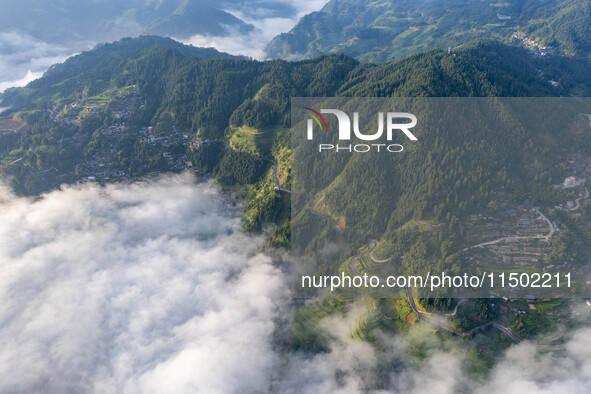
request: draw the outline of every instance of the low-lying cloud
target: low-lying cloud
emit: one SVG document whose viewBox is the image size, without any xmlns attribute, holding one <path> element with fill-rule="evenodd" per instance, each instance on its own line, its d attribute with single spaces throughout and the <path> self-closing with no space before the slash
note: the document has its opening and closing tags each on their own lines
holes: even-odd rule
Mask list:
<svg viewBox="0 0 591 394">
<path fill-rule="evenodd" d="M 251 2 L 246 4 L 244 8 L 240 10 L 226 9 L 225 11 L 232 14 L 245 22 L 254 26 L 253 30 L 245 35 L 228 27 L 228 36 L 196 35 L 188 39 L 179 41 L 201 47 L 214 47 L 220 51 L 232 54 L 246 56 L 261 60 L 265 59 L 264 47 L 278 34 L 288 31 L 296 25 L 300 18 L 309 13 L 320 10 L 329 0 L 305 0 L 294 2 L 283 0 L 278 0 L 277 3 L 283 3 L 293 8 L 293 14 L 289 16 L 279 16 L 266 8 L 264 3 Z"/>
<path fill-rule="evenodd" d="M 0 392 L 127 392 L 134 393 L 267 391 L 269 372 L 276 361 L 269 339 L 274 329 L 273 319 L 284 294 L 283 278 L 267 256 L 255 253 L 260 240 L 242 233 L 235 213 L 209 184 L 192 185 L 192 181 L 174 176 L 154 183 L 100 187 L 68 188 L 50 193 L 37 201 L 5 196 L 0 209 Z"/>
<path fill-rule="evenodd" d="M 293 355 L 290 359 L 288 372 L 278 391 L 292 393 L 409 393 L 414 394 L 427 393 L 448 394 L 459 393 L 492 394 L 500 393 L 517 394 L 547 394 L 564 392 L 579 394 L 588 394 L 591 381 L 591 329 L 585 328 L 575 332 L 565 351 L 541 353 L 527 343 L 511 346 L 507 351 L 499 349 L 500 359 L 487 373 L 473 374 L 470 364 L 474 359 L 467 356 L 465 348 L 444 342 L 428 331 L 411 333 L 408 338 L 399 337 L 378 333 L 381 346 L 377 349 L 367 343 L 351 339 L 351 331 L 357 328 L 357 319 L 338 319 L 330 318 L 331 324 L 323 324 L 325 329 L 339 334 L 333 337 L 330 351 L 305 358 L 300 355 Z M 424 359 L 410 362 L 409 349 L 416 345 L 417 337 L 422 344 L 420 352 L 424 352 Z M 428 334 L 431 338 L 419 338 Z"/>
<path fill-rule="evenodd" d="M 510 347 L 486 376 L 472 377 L 465 365 L 470 360 L 462 346 L 456 346 L 427 330 L 415 330 L 407 337 L 375 332 L 379 347 L 354 339 L 351 334 L 366 311 L 363 301 L 352 305 L 346 314 L 332 316 L 318 322 L 328 341 L 329 351 L 318 353 L 286 351 L 272 339 L 285 329 L 279 322 L 289 320 L 284 313 L 290 306 L 286 274 L 274 265 L 271 258 L 257 251 L 264 239 L 242 233 L 237 208 L 210 183 L 196 184 L 191 177 L 174 175 L 154 181 L 124 185 L 65 187 L 36 199 L 14 197 L 8 188 L 0 186 L 0 392 L 234 393 L 239 392 L 326 393 L 403 392 L 549 393 L 560 391 L 585 394 L 591 386 L 591 329 L 577 330 L 563 352 L 541 354 L 527 344 Z M 409 354 L 419 340 L 425 352 L 425 360 L 409 362 Z"/>
<path fill-rule="evenodd" d="M 289 30 L 306 14 L 320 9 L 328 0 L 304 0 L 297 2 L 292 2 L 285 0 L 277 0 L 273 2 L 264 2 L 252 1 L 241 3 L 239 8 L 225 10 L 230 13 L 255 27 L 252 31 L 246 34 L 228 26 L 228 35 L 223 36 L 197 35 L 180 41 L 202 47 L 214 47 L 221 51 L 261 59 L 265 57 L 264 48 L 267 43 L 278 34 Z M 0 88 L 0 93 L 9 88 L 24 86 L 33 80 L 39 78 L 51 65 L 64 61 L 69 57 L 82 50 L 90 49 L 96 42 L 87 40 L 65 46 L 46 42 L 25 33 L 14 30 L 0 31 Z M 292 9 L 294 14 L 286 16 L 286 9 Z M 284 7 L 282 11 L 277 11 L 278 5 Z"/>
<path fill-rule="evenodd" d="M 23 33 L 15 31 L 0 31 L 0 93 L 10 87 L 23 86 L 35 79 L 41 77 L 44 71 L 52 65 L 63 61 L 77 51 L 77 50 L 45 42 Z M 80 48 L 89 46 L 82 43 Z"/>
</svg>

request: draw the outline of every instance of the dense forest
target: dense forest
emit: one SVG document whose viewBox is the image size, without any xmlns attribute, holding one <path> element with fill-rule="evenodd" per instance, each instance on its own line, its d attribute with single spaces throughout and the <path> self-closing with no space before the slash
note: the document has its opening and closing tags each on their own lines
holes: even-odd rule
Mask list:
<svg viewBox="0 0 591 394">
<path fill-rule="evenodd" d="M 277 60 L 264 62 L 232 57 L 218 58 L 212 51 L 183 46 L 171 40 L 143 37 L 100 46 L 53 67 L 40 79 L 23 88 L 9 89 L 1 98 L 12 107 L 10 116 L 17 116 L 26 124 L 3 150 L 2 172 L 11 177 L 15 190 L 22 194 L 35 194 L 80 178 L 80 161 L 90 160 L 109 145 L 108 138 L 99 131 L 112 124 L 116 98 L 111 97 L 105 107 L 93 112 L 70 113 L 77 104 L 135 87 L 143 103 L 126 126 L 132 131 L 151 124 L 162 137 L 175 130 L 205 142 L 197 150 L 178 143 L 169 147 L 169 154 L 183 154 L 199 174 L 213 174 L 222 185 L 229 187 L 247 186 L 242 189 L 249 202 L 245 212 L 245 223 L 249 229 L 259 228 L 266 222 L 275 222 L 282 228 L 281 243 L 287 242 L 285 224 L 289 216 L 289 197 L 274 189 L 273 163 L 278 162 L 281 181 L 288 186 L 290 181 L 291 141 L 288 130 L 290 123 L 290 97 L 369 96 L 383 97 L 500 96 L 546 96 L 589 95 L 591 68 L 586 60 L 561 57 L 537 57 L 522 49 L 487 40 L 475 42 L 450 52 L 434 50 L 382 65 L 361 64 L 346 55 L 331 55 L 294 62 Z M 381 189 L 363 174 L 363 166 L 349 166 L 344 162 L 310 168 L 310 172 L 333 171 L 343 179 L 361 179 L 358 190 L 375 191 L 367 206 L 378 201 L 396 206 L 388 228 L 394 229 L 409 219 L 434 218 L 445 221 L 489 204 L 493 189 L 500 184 L 515 185 L 524 184 L 524 179 L 548 182 L 560 175 L 552 172 L 552 159 L 547 145 L 531 143 L 533 136 L 526 134 L 508 151 L 489 133 L 467 136 L 433 132 L 422 148 L 428 155 L 407 155 L 404 160 L 386 164 L 385 177 L 395 175 L 399 181 L 394 189 Z M 167 170 L 166 162 L 154 153 L 154 148 L 141 144 L 130 134 L 119 139 L 112 165 L 133 177 Z M 347 199 L 357 191 L 335 183 L 326 192 L 326 203 L 335 214 L 347 216 L 347 210 L 363 211 L 363 207 L 347 206 Z M 62 116 L 73 122 L 56 122 L 49 112 L 69 108 Z M 502 163 L 478 159 L 493 156 L 500 151 L 504 151 Z M 305 162 L 303 152 L 295 152 L 296 159 Z M 560 81 L 560 87 L 553 87 L 548 80 Z"/>
</svg>

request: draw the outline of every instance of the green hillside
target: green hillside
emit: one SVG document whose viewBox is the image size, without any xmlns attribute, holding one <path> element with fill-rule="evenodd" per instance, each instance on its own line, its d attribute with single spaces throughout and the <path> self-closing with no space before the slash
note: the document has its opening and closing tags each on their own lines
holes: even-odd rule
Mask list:
<svg viewBox="0 0 591 394">
<path fill-rule="evenodd" d="M 523 31 L 533 38 L 539 40 L 542 45 L 554 46 L 558 48 L 563 52 L 570 55 L 583 55 L 588 56 L 591 52 L 591 15 L 591 3 L 584 0 L 573 0 L 558 3 L 556 6 L 543 13 L 541 16 L 524 27 Z"/>
<path fill-rule="evenodd" d="M 326 4 L 322 10 L 307 15 L 290 31 L 274 38 L 266 47 L 267 54 L 273 58 L 301 58 L 336 52 L 345 53 L 362 61 L 382 63 L 434 48 L 447 49 L 481 38 L 489 38 L 526 47 L 540 54 L 549 52 L 582 55 L 587 56 L 590 52 L 589 42 L 590 8 L 588 1 L 542 0 L 516 0 L 496 3 L 482 0 L 383 0 L 379 1 L 359 0 L 332 0 Z"/>
<path fill-rule="evenodd" d="M 63 182 L 86 181 L 88 177 L 110 180 L 186 168 L 189 162 L 196 172 L 214 174 L 226 186 L 239 187 L 250 201 L 245 216 L 248 228 L 257 228 L 266 222 L 286 223 L 289 199 L 284 193 L 274 190 L 274 162 L 278 162 L 278 177 L 285 186 L 290 184 L 289 97 L 344 96 L 549 96 L 589 94 L 590 69 L 586 61 L 557 57 L 534 57 L 528 51 L 489 41 L 477 42 L 455 50 L 453 54 L 436 50 L 378 66 L 362 64 L 345 55 L 334 55 L 296 62 L 276 61 L 261 62 L 239 58 L 200 59 L 217 55 L 209 50 L 173 45 L 174 49 L 152 46 L 142 49 L 158 39 L 140 38 L 97 47 L 50 69 L 44 77 L 23 88 L 11 89 L 3 95 L 4 102 L 13 106 L 12 113 L 26 125 L 19 130 L 19 137 L 3 150 L 1 171 L 11 177 L 15 189 L 21 194 L 35 194 L 56 187 Z M 497 150 L 491 136 L 481 135 L 467 140 L 462 136 L 447 136 L 446 140 L 432 138 L 434 153 L 428 161 L 396 164 L 403 175 L 410 167 L 429 178 L 419 178 L 390 196 L 397 201 L 397 224 L 409 217 L 457 214 L 452 207 L 476 207 L 465 199 L 487 201 L 495 182 L 484 168 L 462 188 L 449 188 L 481 164 L 471 161 L 487 153 L 481 149 Z M 522 150 L 506 154 L 516 159 L 512 165 L 528 168 L 515 176 L 550 176 L 544 166 L 537 167 L 527 158 L 539 152 Z M 465 163 L 446 177 L 437 176 L 459 160 Z M 467 141 L 462 154 L 449 147 L 459 140 Z M 558 88 L 548 84 L 550 78 L 562 82 Z M 427 194 L 421 188 L 422 184 L 432 184 Z M 518 183 L 523 179 L 506 180 Z M 525 142 L 532 136 L 523 136 Z"/>
</svg>

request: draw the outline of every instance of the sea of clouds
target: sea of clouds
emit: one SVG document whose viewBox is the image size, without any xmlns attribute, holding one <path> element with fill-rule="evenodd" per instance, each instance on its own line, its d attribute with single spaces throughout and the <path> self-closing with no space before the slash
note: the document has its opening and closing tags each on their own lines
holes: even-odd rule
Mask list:
<svg viewBox="0 0 591 394">
<path fill-rule="evenodd" d="M 173 175 L 153 181 L 124 185 L 65 187 L 36 199 L 15 197 L 7 187 L 0 189 L 0 392 L 196 393 L 279 392 L 295 393 L 370 392 L 376 387 L 385 387 L 384 392 L 412 392 L 549 393 L 559 391 L 584 394 L 591 385 L 591 329 L 577 331 L 564 352 L 539 354 L 529 345 L 512 346 L 484 379 L 474 379 L 464 370 L 466 356 L 459 347 L 454 350 L 429 333 L 426 360 L 411 367 L 406 360 L 411 340 L 377 332 L 383 349 L 352 339 L 351 333 L 364 309 L 362 304 L 354 305 L 346 315 L 329 317 L 319 323 L 329 337 L 329 351 L 316 354 L 285 352 L 274 338 L 289 327 L 291 301 L 285 271 L 259 250 L 264 238 L 243 233 L 239 222 L 240 206 L 217 191 L 211 183 L 196 183 L 190 176 Z"/>
<path fill-rule="evenodd" d="M 287 16 L 269 12 L 264 3 L 248 2 L 245 7 L 239 10 L 229 9 L 224 10 L 254 27 L 252 31 L 246 34 L 228 28 L 228 36 L 196 35 L 188 39 L 178 40 L 199 47 L 214 47 L 220 51 L 236 55 L 241 55 L 264 61 L 266 55 L 263 48 L 276 36 L 292 29 L 304 15 L 320 10 L 329 0 L 302 0 L 295 2 L 287 0 L 276 0 L 276 3 L 283 3 L 293 8 L 293 13 Z"/>
<path fill-rule="evenodd" d="M 101 187 L 66 188 L 48 194 L 37 200 L 17 198 L 4 188 L 0 211 L 0 392 L 194 392 L 249 392 L 267 389 L 269 371 L 275 362 L 269 339 L 274 329 L 273 319 L 279 303 L 283 302 L 285 290 L 281 274 L 269 257 L 255 252 L 261 239 L 243 234 L 235 210 L 208 184 L 194 185 L 191 180 L 175 176 L 155 182 Z"/>
</svg>

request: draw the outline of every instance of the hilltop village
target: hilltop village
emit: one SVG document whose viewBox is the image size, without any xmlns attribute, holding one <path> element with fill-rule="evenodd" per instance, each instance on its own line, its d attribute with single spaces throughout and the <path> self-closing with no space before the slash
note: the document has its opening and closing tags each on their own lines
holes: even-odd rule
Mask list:
<svg viewBox="0 0 591 394">
<path fill-rule="evenodd" d="M 172 120 L 162 122 L 157 125 L 143 123 L 142 114 L 144 107 L 144 102 L 135 85 L 122 90 L 114 97 L 83 97 L 77 101 L 59 108 L 48 109 L 47 113 L 52 121 L 59 124 L 80 126 L 82 121 L 86 117 L 94 115 L 104 119 L 100 128 L 93 134 L 91 143 L 92 149 L 87 151 L 83 161 L 77 166 L 76 175 L 78 183 L 92 182 L 125 181 L 136 175 L 149 173 L 158 170 L 180 171 L 192 166 L 192 162 L 186 158 L 186 150 L 194 150 L 209 142 L 197 139 L 195 133 L 180 132 Z M 81 132 L 59 141 L 66 145 L 78 145 L 85 137 Z M 133 150 L 133 156 L 141 156 L 137 163 L 129 163 L 129 150 Z M 134 174 L 130 173 L 130 164 L 133 169 Z"/>
</svg>

